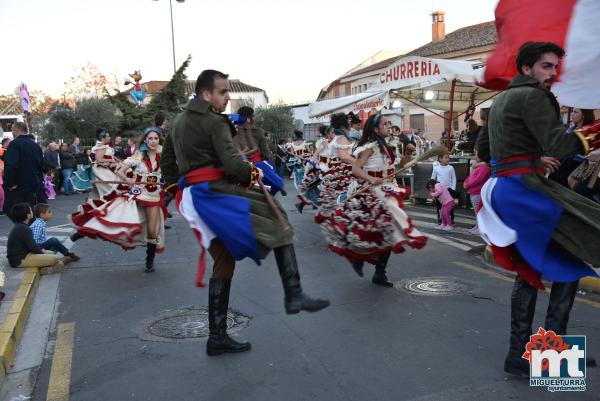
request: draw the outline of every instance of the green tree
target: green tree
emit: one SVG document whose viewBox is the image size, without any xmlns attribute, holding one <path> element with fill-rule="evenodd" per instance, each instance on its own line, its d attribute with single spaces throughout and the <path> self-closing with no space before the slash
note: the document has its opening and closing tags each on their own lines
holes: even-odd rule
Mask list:
<svg viewBox="0 0 600 401">
<path fill-rule="evenodd" d="M 105 128 L 110 132 L 115 132 L 119 126 L 119 121 L 118 110 L 112 103 L 105 99 L 90 98 L 79 101 L 74 109 L 64 104 L 56 103 L 48 113 L 46 122 L 43 128 L 43 138 L 44 142 L 63 140 L 64 141 L 71 141 L 75 136 L 79 137 L 87 142 L 92 142 L 95 137 L 97 128 L 101 127 Z"/>
<path fill-rule="evenodd" d="M 102 127 L 115 134 L 119 126 L 119 120 L 118 109 L 112 103 L 105 99 L 89 98 L 78 102 L 74 111 L 77 124 L 77 131 L 75 136 L 82 138 L 95 138 L 97 128 Z"/>
<path fill-rule="evenodd" d="M 162 91 L 153 96 L 147 108 L 153 113 L 162 112 L 166 114 L 175 114 L 180 112 L 182 106 L 188 101 L 188 95 L 186 92 L 186 77 L 185 72 L 191 61 L 191 54 L 187 58 L 182 64 Z"/>
<path fill-rule="evenodd" d="M 42 139 L 44 143 L 48 143 L 52 141 L 57 141 L 63 138 L 67 137 L 67 138 L 75 136 L 77 131 L 77 122 L 74 111 L 72 108 L 67 105 L 63 104 L 57 102 L 53 104 L 50 110 L 47 114 L 47 117 L 42 129 Z"/>
<path fill-rule="evenodd" d="M 266 131 L 272 133 L 275 138 L 273 139 L 280 139 L 285 137 L 292 136 L 295 126 L 295 122 L 292 108 L 279 100 L 276 104 L 269 105 L 265 108 L 259 108 L 255 110 L 256 120 L 256 125 Z"/>
<path fill-rule="evenodd" d="M 122 115 L 119 124 L 118 131 L 124 136 L 139 136 L 144 129 L 154 124 L 154 116 L 159 112 L 165 113 L 168 121 L 172 121 L 175 115 L 180 112 L 183 105 L 187 102 L 189 94 L 186 91 L 186 78 L 185 71 L 188 67 L 191 61 L 191 56 L 188 56 L 162 91 L 155 93 L 147 106 L 138 106 L 131 102 L 128 93 L 122 92 L 112 96 L 105 90 L 105 94 L 108 100 L 119 109 Z"/>
</svg>

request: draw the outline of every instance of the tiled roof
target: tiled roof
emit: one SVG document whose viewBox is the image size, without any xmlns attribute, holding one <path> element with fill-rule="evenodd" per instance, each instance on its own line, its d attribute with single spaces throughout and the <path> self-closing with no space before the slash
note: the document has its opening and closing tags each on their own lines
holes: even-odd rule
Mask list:
<svg viewBox="0 0 600 401">
<path fill-rule="evenodd" d="M 435 42 L 431 42 L 408 53 L 404 56 L 417 56 L 426 57 L 468 49 L 496 44 L 497 40 L 497 35 L 494 21 L 491 21 L 461 28 L 446 35 L 444 40 Z"/>
<path fill-rule="evenodd" d="M 159 92 L 165 88 L 169 81 L 149 81 L 147 82 L 141 83 L 142 87 L 145 88 L 147 94 L 153 94 Z M 125 91 L 125 93 L 127 93 L 134 89 L 132 85 L 130 85 Z"/>
<path fill-rule="evenodd" d="M 244 83 L 237 79 L 229 79 L 230 89 L 231 92 L 264 92 L 264 90 Z M 141 84 L 143 87 L 147 88 L 146 90 L 147 94 L 153 94 L 159 92 L 165 88 L 169 81 L 149 81 Z M 186 80 L 186 87 L 190 92 L 193 92 L 196 80 Z M 134 88 L 131 86 L 124 92 L 128 92 Z"/>
<path fill-rule="evenodd" d="M 396 56 L 381 61 L 371 65 L 359 70 L 352 71 L 343 75 L 340 79 L 353 76 L 362 74 L 378 70 L 386 67 L 392 63 L 400 57 L 404 56 Z"/>
<path fill-rule="evenodd" d="M 229 81 L 230 87 L 230 91 L 233 92 L 264 92 L 264 90 L 244 83 L 237 79 L 230 79 Z"/>
</svg>

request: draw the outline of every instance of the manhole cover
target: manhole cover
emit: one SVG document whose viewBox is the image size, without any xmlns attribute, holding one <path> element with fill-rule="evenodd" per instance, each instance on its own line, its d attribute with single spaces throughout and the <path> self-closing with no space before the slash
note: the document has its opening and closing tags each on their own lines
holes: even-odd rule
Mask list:
<svg viewBox="0 0 600 401">
<path fill-rule="evenodd" d="M 470 285 L 455 278 L 449 277 L 424 277 L 422 278 L 417 278 L 401 280 L 396 286 L 408 292 L 419 295 L 440 296 L 460 295 L 466 293 L 471 287 Z"/>
<path fill-rule="evenodd" d="M 206 306 L 190 306 L 179 309 L 164 311 L 160 313 L 158 318 L 144 321 L 140 336 L 144 339 L 160 341 L 182 341 L 206 338 L 209 334 L 208 309 Z M 227 318 L 227 325 L 228 333 L 234 333 L 248 326 L 250 317 L 230 309 L 229 308 Z"/>
</svg>

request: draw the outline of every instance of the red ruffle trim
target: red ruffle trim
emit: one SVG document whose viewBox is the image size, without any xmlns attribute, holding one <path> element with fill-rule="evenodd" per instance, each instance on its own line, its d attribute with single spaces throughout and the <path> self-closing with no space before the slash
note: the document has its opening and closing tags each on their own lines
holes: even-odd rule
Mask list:
<svg viewBox="0 0 600 401">
<path fill-rule="evenodd" d="M 408 227 L 402 231 L 410 239 L 405 239 L 395 244 L 391 247 L 368 249 L 360 253 L 330 244 L 329 249 L 338 254 L 345 257 L 352 263 L 359 261 L 364 261 L 375 265 L 379 255 L 386 252 L 403 253 L 406 245 L 416 249 L 421 249 L 426 245 L 428 238 L 422 235 L 418 236 L 413 236 L 415 226 L 411 218 L 407 216 Z M 365 221 L 361 221 L 358 226 L 354 226 L 350 229 L 352 234 L 356 235 L 361 241 L 367 242 L 380 243 L 384 241 L 384 236 L 377 228 L 382 222 L 375 217 Z M 342 209 L 338 209 L 329 217 L 316 215 L 315 220 L 320 224 L 324 224 L 328 225 L 330 229 L 337 231 L 342 237 L 347 237 L 348 233 L 348 226 L 346 222 L 351 220 L 345 216 L 346 207 Z M 359 196 L 359 198 L 369 196 L 375 200 L 373 206 L 369 207 L 365 204 L 360 208 L 366 213 L 371 213 L 374 206 L 380 208 L 378 217 L 383 216 L 383 222 L 390 222 L 393 218 L 387 215 L 384 207 L 379 203 L 375 194 L 369 190 Z M 392 192 L 387 192 L 386 195 L 395 198 L 399 207 L 403 209 L 403 201 L 407 194 Z M 369 231 L 367 228 L 373 228 Z"/>
<path fill-rule="evenodd" d="M 501 267 L 507 270 L 515 272 L 525 281 L 534 287 L 543 290 L 546 289 L 541 279 L 541 275 L 532 268 L 521 256 L 515 245 L 511 245 L 507 247 L 499 247 L 492 244 L 491 246 L 494 262 Z M 478 212 L 484 208 L 483 202 L 480 202 L 477 211 Z"/>
</svg>

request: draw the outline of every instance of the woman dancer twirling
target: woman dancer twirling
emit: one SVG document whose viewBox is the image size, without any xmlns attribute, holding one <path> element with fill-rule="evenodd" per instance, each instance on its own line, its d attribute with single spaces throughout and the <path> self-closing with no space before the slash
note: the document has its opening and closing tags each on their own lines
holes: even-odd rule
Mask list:
<svg viewBox="0 0 600 401">
<path fill-rule="evenodd" d="M 139 152 L 124 160 L 121 166 L 116 170 L 116 174 L 121 184 L 113 184 L 117 187 L 100 199 L 91 199 L 80 207 L 79 211 L 71 215 L 71 220 L 75 226 L 80 237 L 100 238 L 118 244 L 124 249 L 132 249 L 138 246 L 146 246 L 146 272 L 154 272 L 154 263 L 155 253 L 164 251 L 164 218 L 166 211 L 161 183 L 159 141 L 159 134 L 157 128 L 149 128 L 145 130 Z M 95 182 L 95 186 L 107 184 Z"/>
<path fill-rule="evenodd" d="M 348 200 L 337 209 L 321 226 L 326 230 L 330 249 L 348 259 L 359 276 L 363 276 L 363 262 L 372 263 L 375 267 L 372 283 L 386 287 L 394 287 L 385 274 L 390 253 L 400 253 L 405 251 L 405 246 L 419 249 L 425 246 L 427 238 L 417 230 L 403 209 L 403 202 L 410 192 L 397 184 L 394 176 L 395 166 L 405 164 L 411 156 L 399 159 L 395 149 L 387 146 L 385 139 L 390 135 L 387 118 L 378 113 L 367 120 L 363 134 L 354 153 L 357 158 L 351 171 L 356 178 L 348 189 Z M 369 184 L 368 188 L 352 197 L 352 193 L 364 187 Z"/>
<path fill-rule="evenodd" d="M 305 205 L 311 205 L 315 209 L 320 206 L 320 187 L 322 171 L 327 170 L 329 161 L 330 151 L 329 145 L 335 136 L 333 127 L 329 126 L 321 126 L 319 129 L 322 137 L 315 142 L 315 151 L 312 156 L 312 159 L 308 160 L 305 173 L 301 184 L 299 188 L 299 193 L 298 197 L 300 201 L 294 205 L 301 214 Z"/>
<path fill-rule="evenodd" d="M 315 217 L 315 221 L 319 224 L 323 223 L 333 212 L 338 206 L 338 197 L 345 192 L 352 179 L 352 166 L 354 159 L 351 155 L 352 142 L 347 136 L 350 130 L 348 119 L 344 113 L 338 113 L 331 116 L 331 125 L 334 129 L 335 136 L 329 144 L 329 162 L 327 171 L 322 173 L 320 189 L 321 194 L 319 211 Z"/>
</svg>

